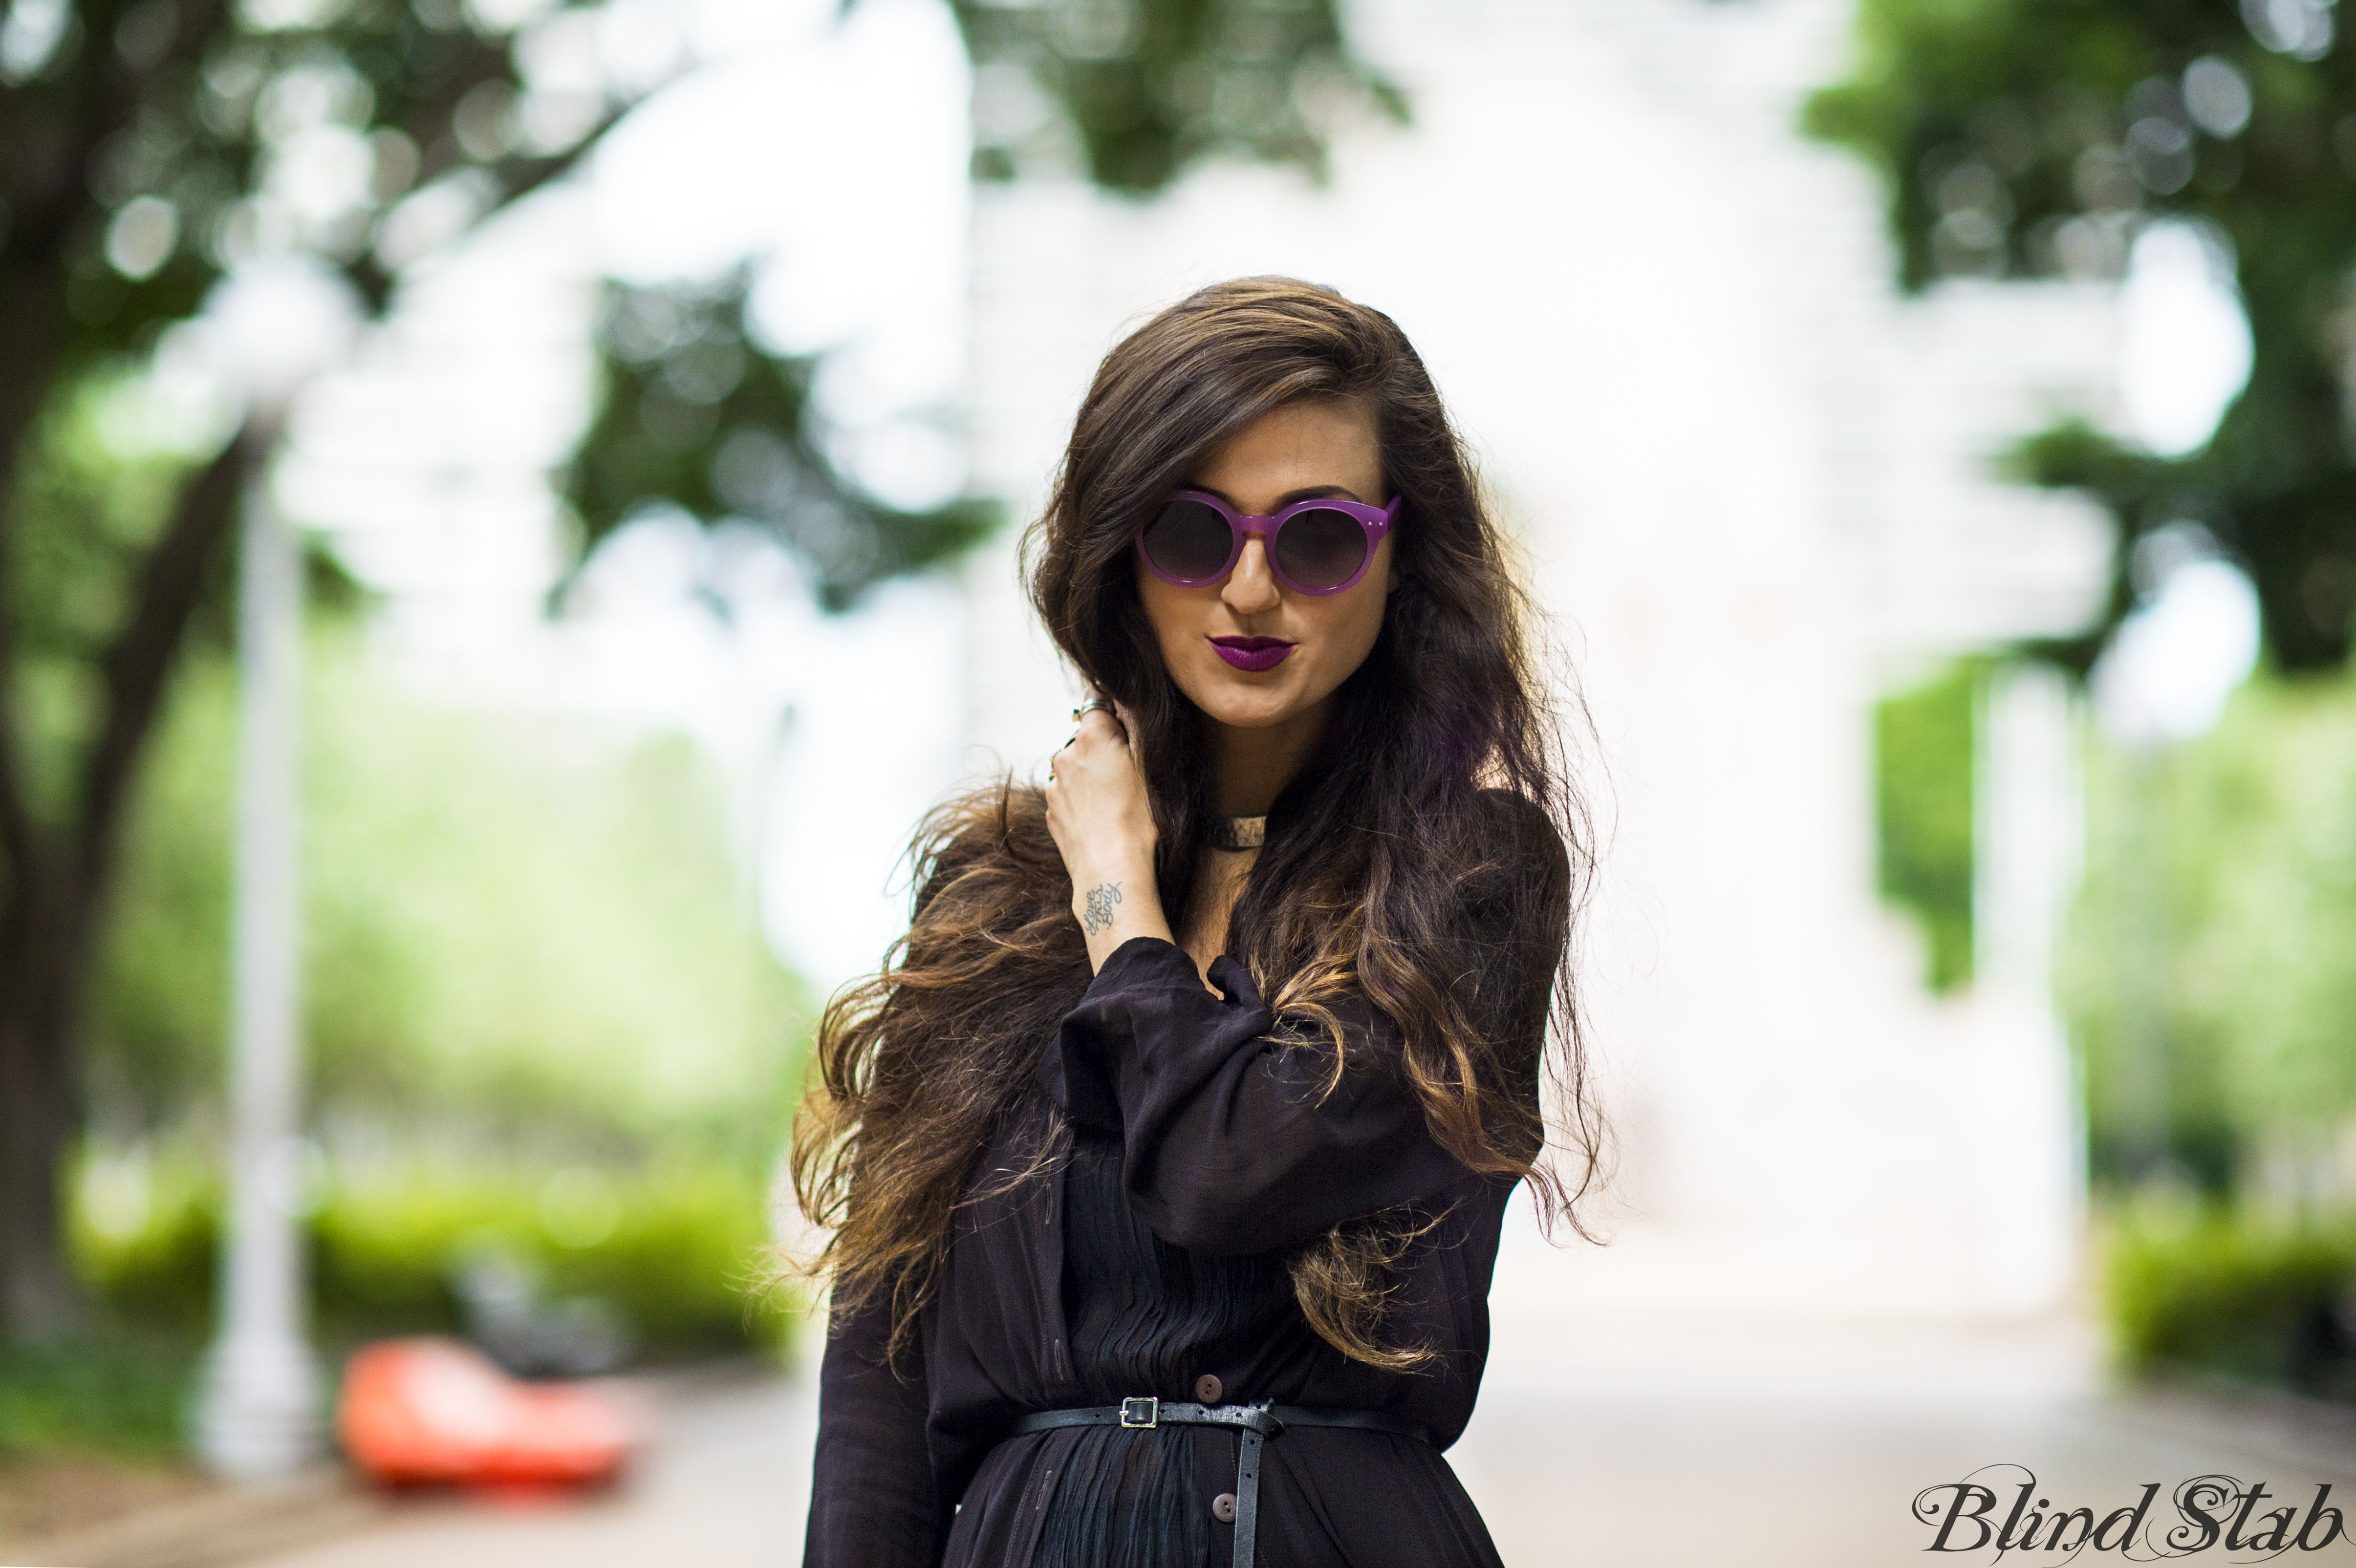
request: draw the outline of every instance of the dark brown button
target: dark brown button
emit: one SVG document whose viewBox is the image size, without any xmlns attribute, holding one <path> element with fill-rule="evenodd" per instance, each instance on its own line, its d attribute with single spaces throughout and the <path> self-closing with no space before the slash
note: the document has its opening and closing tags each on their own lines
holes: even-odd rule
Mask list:
<svg viewBox="0 0 2356 1568">
<path fill-rule="evenodd" d="M 1222 1381 L 1215 1374 L 1205 1373 L 1196 1379 L 1194 1390 L 1198 1402 L 1207 1404 L 1219 1403 L 1224 1392 Z"/>
<path fill-rule="evenodd" d="M 1235 1493 L 1222 1493 L 1213 1499 L 1212 1511 L 1215 1520 L 1222 1523 L 1232 1524 L 1236 1520 L 1237 1509 L 1237 1499 Z"/>
</svg>

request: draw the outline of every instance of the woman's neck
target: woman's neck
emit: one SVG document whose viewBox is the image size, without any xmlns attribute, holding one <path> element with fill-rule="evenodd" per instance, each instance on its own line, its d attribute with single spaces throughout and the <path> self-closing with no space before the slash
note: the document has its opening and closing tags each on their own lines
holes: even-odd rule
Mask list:
<svg viewBox="0 0 2356 1568">
<path fill-rule="evenodd" d="M 1276 725 L 1250 730 L 1217 725 L 1212 794 L 1214 812 L 1221 816 L 1265 816 L 1276 798 L 1307 763 L 1321 737 L 1331 699 Z"/>
</svg>

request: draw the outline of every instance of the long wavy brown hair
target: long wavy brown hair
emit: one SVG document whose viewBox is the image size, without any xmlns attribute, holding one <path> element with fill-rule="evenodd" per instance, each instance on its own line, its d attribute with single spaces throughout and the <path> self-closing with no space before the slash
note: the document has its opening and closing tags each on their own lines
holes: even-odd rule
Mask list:
<svg viewBox="0 0 2356 1568">
<path fill-rule="evenodd" d="M 1170 679 L 1139 597 L 1131 544 L 1147 519 L 1207 452 L 1268 411 L 1303 400 L 1361 400 L 1374 411 L 1387 481 L 1406 498 L 1393 542 L 1398 581 L 1371 655 L 1339 689 L 1319 753 L 1281 795 L 1232 918 L 1230 945 L 1297 1041 L 1331 1051 L 1334 1083 L 1350 1048 L 1335 1006 L 1360 994 L 1399 1026 L 1406 1072 L 1434 1139 L 1472 1170 L 1527 1181 L 1544 1221 L 1586 1232 L 1574 1206 L 1594 1179 L 1602 1128 L 1591 1100 L 1566 928 L 1591 866 L 1587 817 L 1569 773 L 1558 698 L 1530 649 L 1532 618 L 1464 452 L 1421 360 L 1391 318 L 1325 288 L 1279 277 L 1209 286 L 1150 319 L 1108 354 L 1087 395 L 1045 510 L 1024 541 L 1030 596 L 1080 677 L 1127 708 L 1160 828 L 1156 869 L 1163 906 L 1179 930 L 1197 881 L 1199 831 L 1210 807 L 1209 720 Z M 926 1302 L 979 1154 L 1010 1114 L 1091 972 L 1039 790 L 1005 779 L 936 809 L 916 837 L 913 923 L 879 974 L 836 995 L 817 1029 L 817 1076 L 797 1118 L 790 1168 L 802 1211 L 828 1237 L 808 1268 L 831 1279 L 838 1311 L 890 1297 L 895 1350 Z M 1431 1218 L 1404 1211 L 1352 1221 L 1296 1250 L 1289 1269 L 1308 1322 L 1346 1356 L 1381 1367 L 1414 1367 L 1430 1352 L 1379 1338 L 1387 1272 Z M 1462 914 L 1472 898 L 1505 901 L 1512 929 L 1556 943 L 1548 1052 L 1562 1160 L 1546 1159 L 1546 1122 L 1525 1089 L 1537 1076 L 1529 1039 L 1500 1039 L 1495 956 L 1474 950 Z M 1508 790 L 1543 813 L 1567 843 L 1570 879 L 1507 875 L 1483 787 Z M 1031 1179 L 1049 1160 L 1044 1149 L 1000 1182 Z"/>
</svg>

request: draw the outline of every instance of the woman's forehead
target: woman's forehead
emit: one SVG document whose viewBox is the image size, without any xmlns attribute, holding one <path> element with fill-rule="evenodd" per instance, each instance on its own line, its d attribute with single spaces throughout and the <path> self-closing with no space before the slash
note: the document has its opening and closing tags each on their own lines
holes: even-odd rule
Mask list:
<svg viewBox="0 0 2356 1568">
<path fill-rule="evenodd" d="M 1343 490 L 1360 500 L 1379 501 L 1371 492 L 1379 487 L 1382 464 L 1373 411 L 1361 400 L 1332 400 L 1288 404 L 1262 415 L 1206 453 L 1191 472 L 1190 479 L 1204 488 L 1215 490 L 1236 504 L 1265 505 L 1278 496 L 1316 490 Z"/>
</svg>

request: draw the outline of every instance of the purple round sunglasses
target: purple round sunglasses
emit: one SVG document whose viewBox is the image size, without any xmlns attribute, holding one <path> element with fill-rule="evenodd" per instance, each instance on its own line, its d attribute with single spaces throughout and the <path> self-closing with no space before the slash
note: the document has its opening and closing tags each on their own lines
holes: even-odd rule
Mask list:
<svg viewBox="0 0 2356 1568">
<path fill-rule="evenodd" d="M 1193 489 L 1176 491 L 1139 534 L 1135 547 L 1147 568 L 1164 581 L 1179 587 L 1201 587 L 1223 579 L 1240 559 L 1248 534 L 1261 534 L 1271 574 L 1286 588 L 1309 595 L 1336 594 L 1358 583 L 1372 563 L 1378 544 L 1394 524 L 1403 501 L 1403 493 L 1384 507 L 1333 498 L 1313 498 L 1294 503 L 1269 516 L 1241 514 L 1215 495 Z"/>
</svg>

